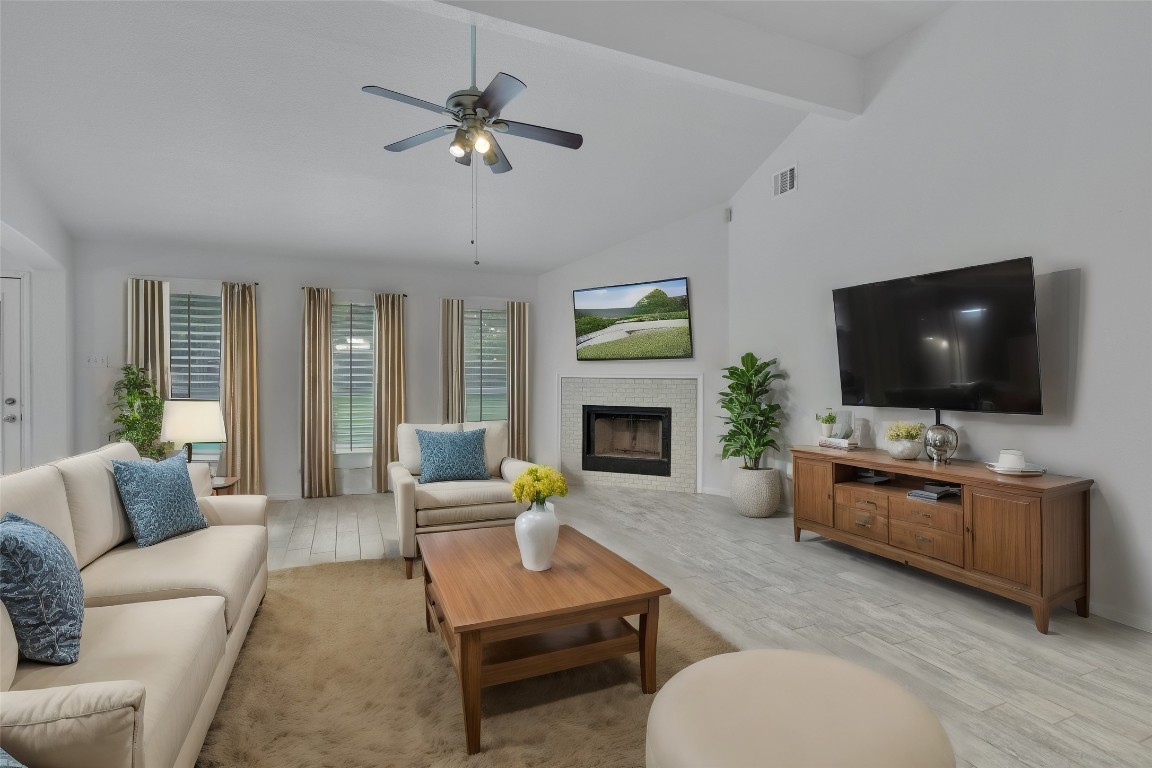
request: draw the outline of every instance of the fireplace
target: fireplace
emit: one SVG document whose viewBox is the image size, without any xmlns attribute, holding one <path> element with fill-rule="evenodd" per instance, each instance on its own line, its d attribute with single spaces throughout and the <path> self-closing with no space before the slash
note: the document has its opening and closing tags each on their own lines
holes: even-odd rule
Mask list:
<svg viewBox="0 0 1152 768">
<path fill-rule="evenodd" d="M 671 477 L 671 409 L 650 407 L 583 405 L 583 441 L 582 470 Z"/>
</svg>

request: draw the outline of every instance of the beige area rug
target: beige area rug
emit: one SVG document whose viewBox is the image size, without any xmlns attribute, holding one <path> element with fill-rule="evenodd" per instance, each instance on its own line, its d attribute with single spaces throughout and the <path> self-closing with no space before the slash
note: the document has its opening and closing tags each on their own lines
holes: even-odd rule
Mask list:
<svg viewBox="0 0 1152 768">
<path fill-rule="evenodd" d="M 438 635 L 424 630 L 422 579 L 405 580 L 398 560 L 376 560 L 321 565 L 271 572 L 267 596 L 252 625 L 197 764 L 203 768 L 355 768 L 361 766 L 423 766 L 633 768 L 643 766 L 646 719 L 653 697 L 640 693 L 638 655 L 483 690 L 482 753 L 466 756 L 459 684 Z M 735 649 L 667 596 L 662 602 L 658 642 L 659 684 L 692 662 Z"/>
</svg>

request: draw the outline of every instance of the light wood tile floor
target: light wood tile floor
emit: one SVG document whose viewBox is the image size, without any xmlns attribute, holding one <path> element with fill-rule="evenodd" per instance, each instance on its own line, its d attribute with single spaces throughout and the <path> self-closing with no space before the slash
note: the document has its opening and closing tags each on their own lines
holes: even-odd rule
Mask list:
<svg viewBox="0 0 1152 768">
<path fill-rule="evenodd" d="M 725 497 L 584 487 L 555 502 L 559 517 L 667 583 L 674 597 L 740 648 L 790 648 L 838 655 L 898 680 L 928 703 L 942 721 L 954 744 L 959 766 L 1056 768 L 1107 767 L 1152 768 L 1152 635 L 1093 616 L 1085 621 L 1066 609 L 1054 612 L 1048 637 L 1036 632 L 1028 608 L 809 534 L 794 543 L 790 516 L 758 520 L 740 517 Z M 391 495 L 271 503 L 269 567 L 277 568 L 343 559 L 398 557 Z"/>
</svg>

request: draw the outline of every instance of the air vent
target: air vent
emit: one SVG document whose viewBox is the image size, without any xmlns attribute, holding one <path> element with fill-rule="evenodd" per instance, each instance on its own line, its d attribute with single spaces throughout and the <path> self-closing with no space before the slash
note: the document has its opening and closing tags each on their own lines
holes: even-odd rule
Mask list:
<svg viewBox="0 0 1152 768">
<path fill-rule="evenodd" d="M 774 175 L 773 179 L 774 191 L 774 197 L 787 193 L 795 189 L 796 177 L 796 167 L 792 166 Z"/>
</svg>

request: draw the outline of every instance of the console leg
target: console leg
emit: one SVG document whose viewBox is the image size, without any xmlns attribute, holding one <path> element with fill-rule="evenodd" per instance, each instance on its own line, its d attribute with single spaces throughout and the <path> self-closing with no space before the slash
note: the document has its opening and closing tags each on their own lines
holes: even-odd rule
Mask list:
<svg viewBox="0 0 1152 768">
<path fill-rule="evenodd" d="M 1088 595 L 1075 599 L 1076 611 L 1079 616 L 1086 618 L 1089 616 L 1089 600 Z"/>
<path fill-rule="evenodd" d="M 1036 627 L 1039 632 L 1043 634 L 1048 634 L 1049 628 L 1050 611 L 1049 606 L 1045 604 L 1033 606 L 1032 610 Z"/>
<path fill-rule="evenodd" d="M 405 562 L 405 571 L 406 579 L 413 579 L 413 569 L 415 558 L 408 558 L 404 558 Z"/>
<path fill-rule="evenodd" d="M 794 525 L 794 538 L 795 542 L 800 542 L 801 527 Z"/>
</svg>

